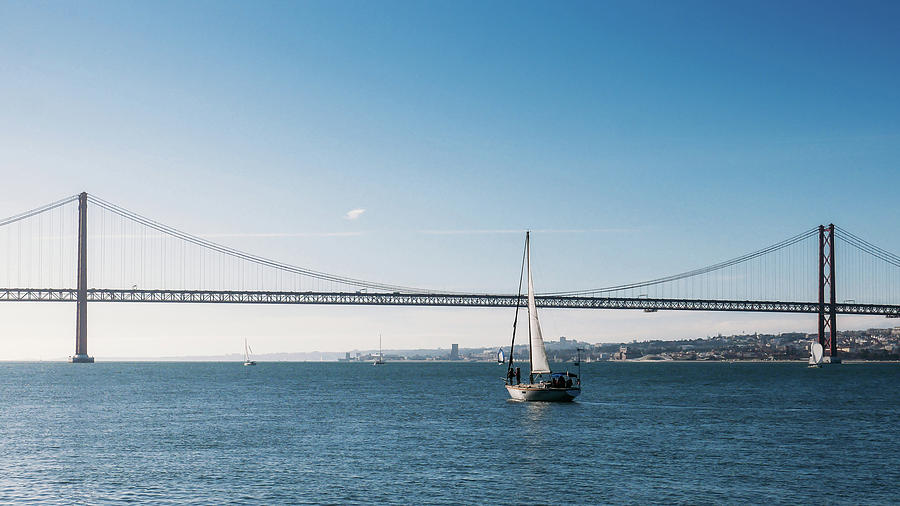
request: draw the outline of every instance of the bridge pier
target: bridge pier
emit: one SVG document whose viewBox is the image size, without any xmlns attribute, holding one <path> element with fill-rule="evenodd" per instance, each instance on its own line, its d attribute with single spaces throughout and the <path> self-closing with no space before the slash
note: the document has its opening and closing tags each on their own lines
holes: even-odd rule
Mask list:
<svg viewBox="0 0 900 506">
<path fill-rule="evenodd" d="M 77 289 L 76 298 L 76 340 L 75 355 L 68 358 L 70 363 L 93 363 L 95 359 L 87 354 L 87 192 L 82 192 L 79 196 L 79 222 L 78 245 Z"/>
</svg>

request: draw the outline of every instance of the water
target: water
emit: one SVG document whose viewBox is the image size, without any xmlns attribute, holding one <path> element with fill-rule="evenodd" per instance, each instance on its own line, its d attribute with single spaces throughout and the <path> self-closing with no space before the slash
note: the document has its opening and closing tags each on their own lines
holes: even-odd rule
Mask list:
<svg viewBox="0 0 900 506">
<path fill-rule="evenodd" d="M 340 503 L 495 503 L 887 503 L 896 501 L 900 471 L 898 365 L 844 365 L 809 370 L 801 364 L 697 363 L 585 363 L 585 391 L 575 404 L 510 403 L 500 381 L 505 369 L 494 364 L 392 363 L 385 365 L 322 363 L 264 363 L 252 368 L 235 363 L 4 363 L 0 365 L 0 502 L 49 502 Z"/>
</svg>

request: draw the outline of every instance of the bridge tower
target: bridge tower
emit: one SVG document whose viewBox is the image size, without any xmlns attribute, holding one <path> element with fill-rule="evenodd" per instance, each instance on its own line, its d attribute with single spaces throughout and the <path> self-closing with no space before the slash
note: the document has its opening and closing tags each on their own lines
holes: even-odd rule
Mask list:
<svg viewBox="0 0 900 506">
<path fill-rule="evenodd" d="M 73 363 L 93 363 L 95 359 L 87 354 L 87 203 L 87 192 L 82 192 L 79 196 L 79 220 L 78 243 L 77 289 L 76 326 L 76 343 L 75 354 L 68 359 Z"/>
<path fill-rule="evenodd" d="M 828 227 L 819 225 L 819 260 L 818 267 L 819 289 L 818 320 L 818 342 L 822 345 L 828 361 L 832 363 L 840 363 L 837 353 L 836 303 L 835 276 L 835 256 L 834 225 L 829 223 Z M 826 288 L 829 293 L 829 304 L 826 312 Z"/>
</svg>

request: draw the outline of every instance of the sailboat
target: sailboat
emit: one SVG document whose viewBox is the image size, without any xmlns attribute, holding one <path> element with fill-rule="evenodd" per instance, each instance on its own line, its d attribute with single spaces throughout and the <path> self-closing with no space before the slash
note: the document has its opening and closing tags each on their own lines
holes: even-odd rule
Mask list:
<svg viewBox="0 0 900 506">
<path fill-rule="evenodd" d="M 382 347 L 382 338 L 380 333 L 379 335 L 379 353 L 373 363 L 373 365 L 377 366 L 378 365 L 383 365 L 385 364 L 383 356 Z"/>
<path fill-rule="evenodd" d="M 512 400 L 525 401 L 566 402 L 574 400 L 581 392 L 580 379 L 577 374 L 567 372 L 561 373 L 553 373 L 549 365 L 536 308 L 530 258 L 530 233 L 526 231 L 524 261 L 527 272 L 527 310 L 529 322 L 529 344 L 530 370 L 528 383 L 520 383 L 519 368 L 513 369 L 513 355 L 519 306 L 518 301 L 521 297 L 521 275 L 517 299 L 516 314 L 513 325 L 513 335 L 506 383 L 506 388 Z"/>
<path fill-rule="evenodd" d="M 823 361 L 824 350 L 822 345 L 817 342 L 813 342 L 810 347 L 810 355 L 808 363 L 808 368 L 815 368 L 822 367 Z"/>
<path fill-rule="evenodd" d="M 243 365 L 246 366 L 254 366 L 258 363 L 255 362 L 257 361 L 251 360 L 250 354 L 252 350 L 250 349 L 246 338 L 245 339 L 245 359 Z"/>
</svg>

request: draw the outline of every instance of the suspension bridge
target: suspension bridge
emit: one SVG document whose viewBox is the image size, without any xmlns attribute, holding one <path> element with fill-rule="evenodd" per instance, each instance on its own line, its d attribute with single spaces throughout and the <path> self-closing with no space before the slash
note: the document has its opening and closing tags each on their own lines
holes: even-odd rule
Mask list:
<svg viewBox="0 0 900 506">
<path fill-rule="evenodd" d="M 292 265 L 239 250 L 181 231 L 85 192 L 31 210 L 0 221 L 0 301 L 76 303 L 76 347 L 72 362 L 93 362 L 87 351 L 87 310 L 89 302 L 305 304 L 414 306 L 509 307 L 525 304 L 521 295 L 462 293 L 395 285 L 347 277 Z M 900 257 L 832 224 L 817 226 L 780 242 L 724 262 L 647 281 L 571 291 L 538 294 L 536 304 L 544 308 L 814 313 L 818 315 L 818 339 L 833 362 L 838 362 L 836 314 L 900 316 Z"/>
</svg>

